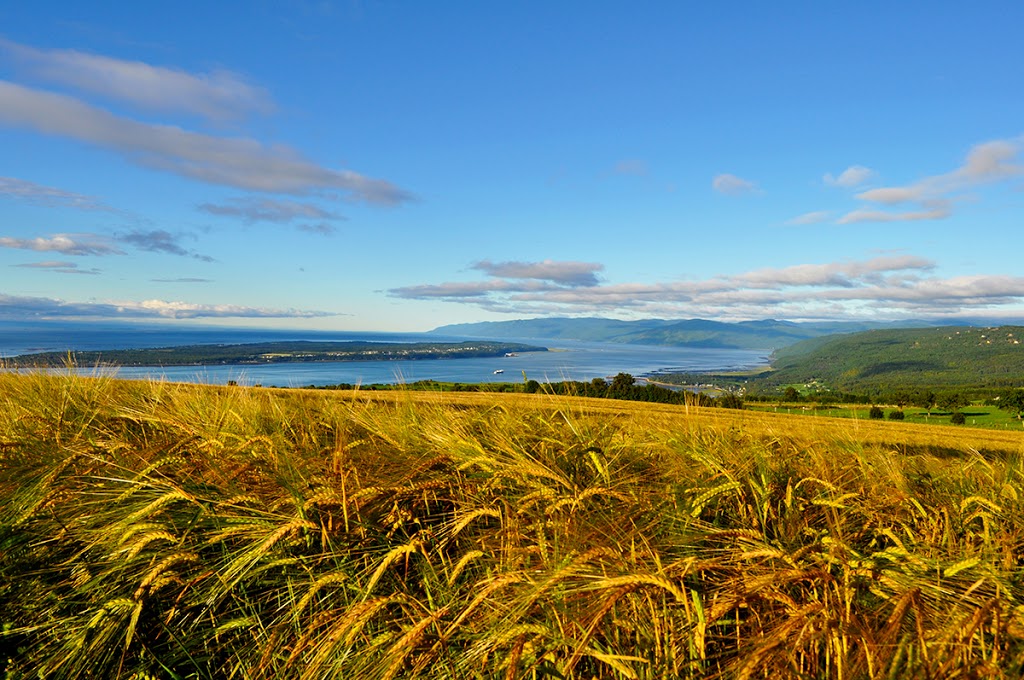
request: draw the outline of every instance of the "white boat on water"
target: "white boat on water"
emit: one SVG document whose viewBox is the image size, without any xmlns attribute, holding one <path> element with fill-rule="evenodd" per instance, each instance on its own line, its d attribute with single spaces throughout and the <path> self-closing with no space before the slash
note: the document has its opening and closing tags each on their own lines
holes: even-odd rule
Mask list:
<svg viewBox="0 0 1024 680">
<path fill-rule="evenodd" d="M 502 369 L 498 369 L 493 371 L 493 374 L 496 375 L 504 373 L 504 370 Z"/>
</svg>

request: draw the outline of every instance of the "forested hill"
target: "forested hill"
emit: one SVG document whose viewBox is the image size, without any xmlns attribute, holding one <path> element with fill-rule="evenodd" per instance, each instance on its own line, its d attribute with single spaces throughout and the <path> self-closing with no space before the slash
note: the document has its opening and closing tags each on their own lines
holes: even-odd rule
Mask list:
<svg viewBox="0 0 1024 680">
<path fill-rule="evenodd" d="M 708 348 L 768 350 L 785 347 L 806 339 L 837 333 L 846 333 L 870 329 L 896 326 L 895 322 L 793 322 L 771 319 L 747 321 L 731 323 L 702 319 L 673 320 L 653 319 L 630 321 L 602 318 L 539 318 L 508 321 L 459 324 L 439 327 L 430 332 L 438 335 L 500 339 L 536 338 Z M 921 321 L 900 321 L 899 327 L 918 327 L 931 324 Z"/>
<path fill-rule="evenodd" d="M 20 355 L 3 361 L 10 366 L 62 366 L 70 360 L 77 365 L 162 366 L 191 365 L 256 364 L 302 362 L 441 359 L 502 356 L 508 353 L 547 351 L 544 347 L 509 342 L 475 341 L 456 343 L 389 343 L 353 341 L 349 342 L 286 341 L 225 345 L 193 345 L 161 348 L 71 352 L 54 352 Z"/>
<path fill-rule="evenodd" d="M 773 371 L 767 379 L 770 383 L 779 385 L 819 381 L 833 389 L 854 391 L 869 388 L 893 388 L 932 385 L 1015 386 L 1024 385 L 1024 326 L 977 327 L 947 326 L 923 329 L 875 330 L 808 340 L 777 351 L 773 358 Z"/>
</svg>

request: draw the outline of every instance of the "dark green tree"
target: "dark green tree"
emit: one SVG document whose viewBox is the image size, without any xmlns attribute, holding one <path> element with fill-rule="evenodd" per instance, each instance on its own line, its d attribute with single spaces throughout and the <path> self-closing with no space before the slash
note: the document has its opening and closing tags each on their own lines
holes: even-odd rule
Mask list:
<svg viewBox="0 0 1024 680">
<path fill-rule="evenodd" d="M 917 390 L 911 397 L 911 403 L 915 406 L 925 409 L 928 415 L 935 407 L 937 398 L 934 392 L 930 390 Z"/>
<path fill-rule="evenodd" d="M 1017 389 L 1000 395 L 997 403 L 1000 409 L 1008 411 L 1013 414 L 1020 420 L 1024 414 L 1024 389 Z"/>
<path fill-rule="evenodd" d="M 722 395 L 716 400 L 717 405 L 724 408 L 739 409 L 743 409 L 744 405 L 742 397 L 735 393 L 730 392 Z"/>
<path fill-rule="evenodd" d="M 609 396 L 619 399 L 628 399 L 632 397 L 634 383 L 635 379 L 631 374 L 620 372 L 613 379 L 609 388 Z"/>
<path fill-rule="evenodd" d="M 906 390 L 897 390 L 888 393 L 885 397 L 885 401 L 890 404 L 897 406 L 900 409 L 911 403 L 911 396 Z"/>
<path fill-rule="evenodd" d="M 823 392 L 816 395 L 817 403 L 815 408 L 824 410 L 831 409 L 837 401 L 835 396 L 828 392 Z"/>
<path fill-rule="evenodd" d="M 940 395 L 937 399 L 937 403 L 938 407 L 944 410 L 957 411 L 970 403 L 966 396 L 959 392 L 949 392 Z"/>
</svg>

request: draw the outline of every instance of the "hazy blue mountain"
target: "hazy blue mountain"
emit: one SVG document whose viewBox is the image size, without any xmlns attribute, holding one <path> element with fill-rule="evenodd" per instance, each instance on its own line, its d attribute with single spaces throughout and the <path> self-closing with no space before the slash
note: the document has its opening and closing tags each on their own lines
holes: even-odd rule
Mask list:
<svg viewBox="0 0 1024 680">
<path fill-rule="evenodd" d="M 504 338 L 530 338 L 563 339 L 602 342 L 632 342 L 621 338 L 675 323 L 671 321 L 658 319 L 648 319 L 636 321 L 626 321 L 602 318 L 538 318 L 511 321 L 470 323 L 446 325 L 434 329 L 429 333 L 453 337 Z"/>
<path fill-rule="evenodd" d="M 849 333 L 879 328 L 920 327 L 935 325 L 934 321 L 909 320 L 896 322 L 797 322 L 769 319 L 730 323 L 703 319 L 674 320 L 656 319 L 629 321 L 600 318 L 539 318 L 508 321 L 471 323 L 440 326 L 429 333 L 438 335 L 498 339 L 523 339 L 536 338 L 711 348 L 750 349 L 770 350 L 788 346 L 807 339 L 838 333 Z"/>
</svg>

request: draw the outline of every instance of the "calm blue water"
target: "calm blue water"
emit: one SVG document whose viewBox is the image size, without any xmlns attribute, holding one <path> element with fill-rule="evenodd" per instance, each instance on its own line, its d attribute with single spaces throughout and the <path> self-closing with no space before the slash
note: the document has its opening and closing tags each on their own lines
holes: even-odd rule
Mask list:
<svg viewBox="0 0 1024 680">
<path fill-rule="evenodd" d="M 489 382 L 521 382 L 525 377 L 542 382 L 568 380 L 587 381 L 626 372 L 638 376 L 664 370 L 693 371 L 737 369 L 767 364 L 766 352 L 745 350 L 689 349 L 654 346 L 529 339 L 521 342 L 548 347 L 555 351 L 523 353 L 516 357 L 389 361 L 332 362 L 303 364 L 152 368 L 132 367 L 116 369 L 117 376 L 132 379 L 165 379 L 169 381 L 226 384 L 230 379 L 246 385 L 293 387 L 344 383 L 359 384 L 410 382 L 427 379 L 466 383 Z M 47 325 L 0 325 L 0 357 L 31 352 L 156 347 L 192 344 L 226 344 L 278 340 L 350 340 L 391 342 L 458 341 L 468 338 L 447 338 L 425 334 L 353 333 L 241 329 L 108 325 L 71 325 L 57 328 Z M 95 369 L 79 369 L 89 374 Z"/>
</svg>

